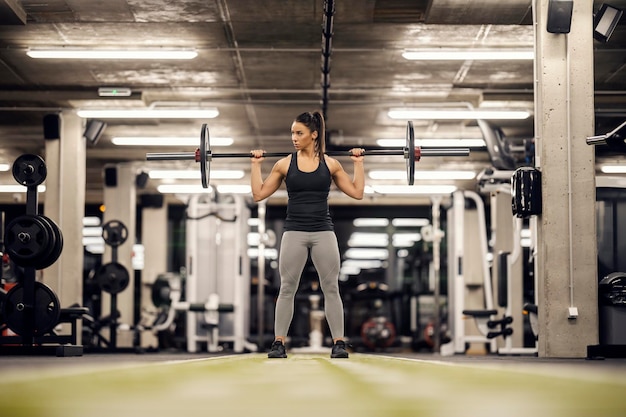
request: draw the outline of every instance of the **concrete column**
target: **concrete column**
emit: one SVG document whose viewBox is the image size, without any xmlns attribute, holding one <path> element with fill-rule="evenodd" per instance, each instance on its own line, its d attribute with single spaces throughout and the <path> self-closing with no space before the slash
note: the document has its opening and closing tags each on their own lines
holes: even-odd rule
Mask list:
<svg viewBox="0 0 626 417">
<path fill-rule="evenodd" d="M 86 176 L 86 144 L 83 136 L 84 128 L 84 120 L 80 118 L 72 111 L 64 111 L 59 115 L 60 123 L 60 139 L 46 140 L 45 145 L 47 173 L 46 188 L 44 199 L 44 214 L 55 222 L 62 231 L 63 239 L 63 249 L 58 261 L 43 271 L 43 281 L 52 288 L 59 298 L 62 308 L 76 303 L 83 305 L 83 252 L 82 237 L 85 200 Z"/>
<path fill-rule="evenodd" d="M 134 325 L 134 287 L 134 272 L 132 264 L 133 245 L 136 241 L 136 181 L 137 169 L 131 164 L 118 164 L 110 168 L 116 170 L 116 185 L 104 186 L 104 200 L 105 210 L 103 218 L 103 225 L 112 220 L 122 222 L 128 230 L 128 238 L 124 243 L 117 247 L 117 262 L 124 266 L 129 274 L 130 280 L 127 288 L 116 295 L 117 301 L 117 309 L 120 313 L 119 324 Z M 133 336 L 132 331 L 126 331 L 118 330 L 116 347 L 133 347 Z M 102 314 L 107 315 L 111 313 L 111 295 L 103 292 L 102 303 Z M 104 264 L 112 261 L 112 247 L 106 245 L 102 260 Z"/>
<path fill-rule="evenodd" d="M 575 1 L 570 34 L 554 34 L 546 32 L 549 0 L 534 0 L 536 61 L 535 66 L 535 118 L 536 164 L 542 173 L 542 194 L 543 212 L 537 219 L 538 238 L 536 270 L 538 282 L 539 333 L 538 350 L 539 357 L 585 357 L 587 345 L 598 344 L 597 269 L 595 209 L 595 161 L 594 148 L 585 144 L 585 138 L 594 134 L 593 20 L 593 1 Z"/>
<path fill-rule="evenodd" d="M 151 299 L 151 286 L 160 274 L 167 272 L 167 205 L 160 207 L 149 207 L 143 208 L 142 213 L 141 242 L 144 247 L 144 268 L 141 274 L 141 299 L 142 311 L 149 313 L 156 313 L 156 309 Z M 141 339 L 141 347 L 158 347 L 158 338 L 151 332 L 143 332 Z M 154 320 L 154 315 L 147 314 L 146 321 Z"/>
</svg>

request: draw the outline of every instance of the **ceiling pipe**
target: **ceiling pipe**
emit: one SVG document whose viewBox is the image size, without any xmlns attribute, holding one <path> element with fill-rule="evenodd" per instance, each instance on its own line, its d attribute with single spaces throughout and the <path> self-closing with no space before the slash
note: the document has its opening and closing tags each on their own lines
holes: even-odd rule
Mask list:
<svg viewBox="0 0 626 417">
<path fill-rule="evenodd" d="M 335 10 L 334 1 L 332 0 L 326 0 L 324 3 L 324 13 L 322 27 L 322 51 L 321 80 L 322 94 L 321 105 L 322 113 L 325 119 L 327 118 L 328 100 L 328 90 L 330 87 L 330 60 L 332 47 L 333 23 Z"/>
</svg>

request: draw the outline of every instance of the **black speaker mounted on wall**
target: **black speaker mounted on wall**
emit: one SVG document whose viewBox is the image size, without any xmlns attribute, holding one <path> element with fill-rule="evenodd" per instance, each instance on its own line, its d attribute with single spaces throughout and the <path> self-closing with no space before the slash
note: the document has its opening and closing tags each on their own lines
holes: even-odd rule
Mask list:
<svg viewBox="0 0 626 417">
<path fill-rule="evenodd" d="M 104 170 L 104 180 L 105 186 L 110 187 L 116 187 L 117 185 L 117 167 L 113 166 L 109 166 L 111 167 L 105 167 Z"/>
<path fill-rule="evenodd" d="M 91 119 L 88 121 L 83 135 L 92 146 L 95 146 L 103 133 L 108 124 L 99 120 Z"/>
<path fill-rule="evenodd" d="M 136 175 L 136 187 L 140 189 L 141 189 L 145 188 L 149 179 L 149 174 L 145 172 L 142 172 Z"/>
<path fill-rule="evenodd" d="M 61 117 L 57 114 L 48 114 L 43 117 L 43 131 L 45 140 L 56 140 L 60 139 L 61 125 Z"/>
<path fill-rule="evenodd" d="M 565 34 L 570 32 L 573 7 L 573 0 L 550 0 L 548 5 L 547 28 L 547 32 L 558 34 Z"/>
</svg>

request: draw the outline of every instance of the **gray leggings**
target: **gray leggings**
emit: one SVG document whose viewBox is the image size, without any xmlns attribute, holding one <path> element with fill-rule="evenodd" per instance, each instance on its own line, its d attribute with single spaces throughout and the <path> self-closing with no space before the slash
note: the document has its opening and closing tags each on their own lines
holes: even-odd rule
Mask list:
<svg viewBox="0 0 626 417">
<path fill-rule="evenodd" d="M 312 261 L 319 276 L 321 289 L 324 295 L 324 310 L 333 340 L 344 337 L 344 325 L 343 304 L 339 293 L 338 278 L 340 266 L 340 257 L 336 235 L 333 231 L 310 232 L 288 231 L 283 234 L 281 241 L 279 269 L 281 283 L 275 313 L 275 335 L 285 337 L 289 329 L 294 313 L 294 300 L 302 272 L 308 259 L 309 249 Z"/>
</svg>

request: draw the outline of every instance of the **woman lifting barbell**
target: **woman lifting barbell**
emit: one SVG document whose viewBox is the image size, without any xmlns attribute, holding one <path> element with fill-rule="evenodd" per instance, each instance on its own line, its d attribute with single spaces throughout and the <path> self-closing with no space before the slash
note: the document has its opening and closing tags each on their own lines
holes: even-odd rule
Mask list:
<svg viewBox="0 0 626 417">
<path fill-rule="evenodd" d="M 251 150 L 251 187 L 254 201 L 261 201 L 276 192 L 284 180 L 287 188 L 288 196 L 287 214 L 280 249 L 279 261 L 280 287 L 275 313 L 275 338 L 268 354 L 268 358 L 286 358 L 285 341 L 294 313 L 294 299 L 309 253 L 320 280 L 320 286 L 324 295 L 325 314 L 333 341 L 331 358 L 349 358 L 344 339 L 344 316 L 338 281 L 340 266 L 340 254 L 328 203 L 328 196 L 332 179 L 338 189 L 350 197 L 359 200 L 363 198 L 364 186 L 363 148 L 354 148 L 349 151 L 354 165 L 353 179 L 346 173 L 339 161 L 325 154 L 325 122 L 322 114 L 316 111 L 303 113 L 296 117 L 291 126 L 291 139 L 296 151 L 276 162 L 267 178 L 262 180 L 261 165 L 265 152 L 261 150 Z"/>
</svg>

